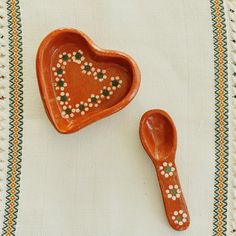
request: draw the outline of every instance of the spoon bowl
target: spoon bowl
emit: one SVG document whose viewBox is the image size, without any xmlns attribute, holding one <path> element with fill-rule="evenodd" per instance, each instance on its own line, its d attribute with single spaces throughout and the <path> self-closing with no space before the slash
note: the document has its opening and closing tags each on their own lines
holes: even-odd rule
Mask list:
<svg viewBox="0 0 236 236">
<path fill-rule="evenodd" d="M 140 127 L 139 131 L 142 144 L 152 161 L 155 167 L 157 174 L 164 204 L 165 208 L 166 215 L 170 225 L 176 230 L 181 231 L 187 229 L 190 223 L 190 219 L 187 207 L 180 184 L 178 176 L 177 169 L 175 163 L 175 156 L 177 144 L 177 137 L 176 128 L 173 121 L 169 115 L 165 111 L 159 110 L 150 110 L 143 115 L 140 122 Z"/>
<path fill-rule="evenodd" d="M 151 159 L 155 162 L 164 161 L 171 157 L 175 158 L 176 146 L 176 129 L 172 120 L 167 114 L 159 110 L 157 113 L 155 109 L 154 111 L 150 111 L 146 113 L 141 122 L 140 136 L 145 137 L 142 141 L 145 148 Z"/>
</svg>

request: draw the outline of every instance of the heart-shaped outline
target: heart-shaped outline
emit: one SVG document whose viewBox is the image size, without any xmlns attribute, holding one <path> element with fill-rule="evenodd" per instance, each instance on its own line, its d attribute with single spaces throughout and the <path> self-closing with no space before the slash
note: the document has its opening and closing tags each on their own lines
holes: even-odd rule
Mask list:
<svg viewBox="0 0 236 236">
<path fill-rule="evenodd" d="M 122 109 L 129 104 L 130 101 L 134 98 L 138 91 L 140 84 L 140 80 L 141 78 L 139 69 L 137 65 L 133 59 L 129 56 L 121 52 L 110 50 L 105 50 L 98 47 L 87 35 L 80 31 L 76 29 L 59 29 L 50 33 L 42 42 L 39 47 L 36 60 L 36 66 L 38 82 L 42 100 L 47 114 L 51 122 L 58 132 L 65 134 L 75 132 L 88 125 L 96 121 L 106 117 Z M 80 37 L 87 42 L 88 46 L 93 52 L 96 56 L 101 58 L 103 57 L 119 59 L 127 62 L 128 65 L 132 74 L 132 82 L 129 90 L 123 99 L 116 104 L 111 107 L 102 110 L 95 113 L 90 114 L 81 122 L 74 122 L 73 125 L 61 126 L 57 119 L 59 117 L 55 117 L 53 107 L 48 100 L 48 95 L 46 91 L 45 85 L 45 81 L 48 75 L 44 74 L 45 69 L 43 59 L 44 54 L 47 47 L 52 40 L 65 34 L 72 34 L 70 33 L 76 34 Z"/>
<path fill-rule="evenodd" d="M 118 76 L 110 76 L 110 87 L 104 86 L 100 91 L 100 95 L 96 94 L 91 94 L 87 99 L 77 102 L 73 108 L 69 103 L 71 100 L 69 91 L 67 91 L 67 82 L 64 76 L 66 73 L 66 67 L 71 63 L 75 63 L 81 65 L 80 67 L 83 74 L 87 74 L 89 77 L 89 79 L 93 79 L 97 81 L 102 82 L 107 79 L 106 70 L 94 67 L 92 63 L 86 59 L 84 55 L 82 50 L 78 49 L 73 52 L 64 52 L 58 55 L 58 60 L 52 68 L 54 75 L 55 82 L 54 86 L 56 87 L 57 98 L 62 108 L 62 118 L 66 119 L 70 117 L 74 117 L 76 112 L 81 115 L 85 115 L 88 110 L 93 107 L 96 108 L 101 104 L 104 99 L 110 99 L 113 95 L 115 91 L 121 87 L 123 80 Z"/>
</svg>

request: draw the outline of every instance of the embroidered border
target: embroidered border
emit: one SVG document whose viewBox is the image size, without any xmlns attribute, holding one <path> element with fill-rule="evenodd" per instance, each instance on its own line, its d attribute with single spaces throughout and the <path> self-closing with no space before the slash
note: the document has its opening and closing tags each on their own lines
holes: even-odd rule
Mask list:
<svg viewBox="0 0 236 236">
<path fill-rule="evenodd" d="M 10 88 L 9 95 L 10 95 L 9 102 L 9 113 L 10 111 L 9 120 L 10 125 L 9 130 L 9 151 L 7 177 L 7 192 L 4 218 L 2 235 L 6 235 L 8 236 L 15 235 L 15 230 L 18 208 L 20 180 L 21 167 L 22 145 L 23 117 L 23 70 L 22 66 L 23 62 L 22 57 L 22 39 L 21 20 L 20 11 L 19 0 L 7 0 L 8 20 L 9 48 L 9 84 L 10 82 L 9 90 Z"/>
<path fill-rule="evenodd" d="M 215 81 L 215 164 L 216 162 L 215 171 L 214 202 L 213 231 L 213 236 L 221 236 L 226 235 L 227 231 L 227 210 L 228 188 L 228 163 L 229 149 L 228 134 L 229 130 L 228 125 L 229 125 L 228 108 L 228 69 L 227 42 L 225 18 L 224 11 L 223 0 L 210 0 L 212 18 L 213 30 L 214 52 Z"/>
</svg>

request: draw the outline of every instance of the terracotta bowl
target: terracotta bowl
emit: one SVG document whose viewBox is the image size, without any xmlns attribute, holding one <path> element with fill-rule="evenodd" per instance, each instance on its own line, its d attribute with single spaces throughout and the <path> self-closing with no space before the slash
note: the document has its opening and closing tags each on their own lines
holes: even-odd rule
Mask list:
<svg viewBox="0 0 236 236">
<path fill-rule="evenodd" d="M 134 97 L 139 89 L 140 81 L 140 72 L 134 60 L 126 54 L 119 52 L 101 49 L 95 45 L 91 39 L 83 33 L 78 30 L 72 29 L 59 29 L 49 34 L 42 42 L 38 50 L 36 64 L 38 81 L 41 95 L 48 117 L 56 129 L 61 133 L 69 133 L 77 131 L 93 122 L 108 116 L 124 108 Z"/>
</svg>

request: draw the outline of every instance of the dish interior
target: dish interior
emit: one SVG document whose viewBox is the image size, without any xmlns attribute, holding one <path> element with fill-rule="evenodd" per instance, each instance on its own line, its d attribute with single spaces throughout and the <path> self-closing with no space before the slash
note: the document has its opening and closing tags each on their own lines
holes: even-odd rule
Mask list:
<svg viewBox="0 0 236 236">
<path fill-rule="evenodd" d="M 43 72 L 41 89 L 45 90 L 43 99 L 47 100 L 47 111 L 58 129 L 69 130 L 77 123 L 82 123 L 94 115 L 110 108 L 121 102 L 130 91 L 132 83 L 133 73 L 130 64 L 124 56 L 119 54 L 105 51 L 95 50 L 90 44 L 82 35 L 72 32 L 63 32 L 49 40 L 44 49 L 42 58 L 43 64 Z"/>
</svg>

